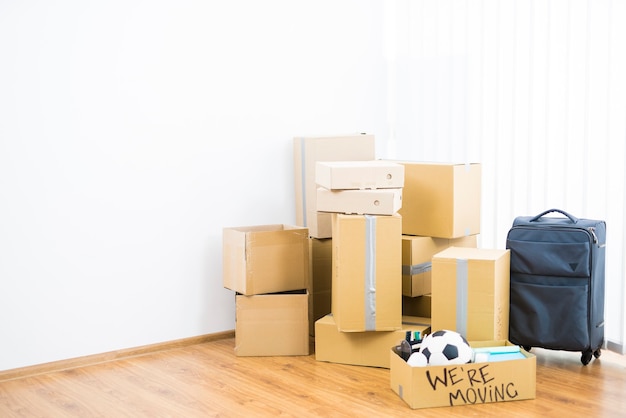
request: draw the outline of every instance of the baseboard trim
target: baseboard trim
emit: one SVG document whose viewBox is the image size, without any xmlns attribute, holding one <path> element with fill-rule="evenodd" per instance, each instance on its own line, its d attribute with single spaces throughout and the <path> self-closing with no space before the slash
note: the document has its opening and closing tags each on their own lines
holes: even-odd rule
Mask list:
<svg viewBox="0 0 626 418">
<path fill-rule="evenodd" d="M 230 338 L 234 338 L 235 330 L 229 330 L 221 332 L 186 338 L 142 346 L 103 353 L 74 358 L 18 368 L 4 371 L 0 371 L 0 383 L 3 382 L 38 375 L 81 367 L 143 355 L 193 345 Z"/>
</svg>

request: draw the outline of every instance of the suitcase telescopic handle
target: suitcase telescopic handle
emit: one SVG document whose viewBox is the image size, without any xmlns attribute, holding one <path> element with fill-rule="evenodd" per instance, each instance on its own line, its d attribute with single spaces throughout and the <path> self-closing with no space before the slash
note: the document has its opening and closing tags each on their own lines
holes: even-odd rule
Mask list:
<svg viewBox="0 0 626 418">
<path fill-rule="evenodd" d="M 562 210 L 558 209 L 550 209 L 541 213 L 530 220 L 530 222 L 538 221 L 541 217 L 552 212 L 557 212 L 562 214 L 568 218 L 573 222 L 571 223 L 576 223 L 578 222 L 578 218 Z"/>
</svg>

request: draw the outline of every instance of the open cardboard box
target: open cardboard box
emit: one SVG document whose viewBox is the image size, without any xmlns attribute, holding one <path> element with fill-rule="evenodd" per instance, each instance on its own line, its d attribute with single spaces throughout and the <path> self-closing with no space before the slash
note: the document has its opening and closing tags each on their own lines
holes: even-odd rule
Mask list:
<svg viewBox="0 0 626 418">
<path fill-rule="evenodd" d="M 451 406 L 534 399 L 536 390 L 536 356 L 521 349 L 522 358 L 511 360 L 470 363 L 459 365 L 411 367 L 392 347 L 390 353 L 390 388 L 401 397 L 412 409 Z M 485 347 L 514 346 L 508 340 L 490 341 L 470 342 L 472 348 Z"/>
</svg>

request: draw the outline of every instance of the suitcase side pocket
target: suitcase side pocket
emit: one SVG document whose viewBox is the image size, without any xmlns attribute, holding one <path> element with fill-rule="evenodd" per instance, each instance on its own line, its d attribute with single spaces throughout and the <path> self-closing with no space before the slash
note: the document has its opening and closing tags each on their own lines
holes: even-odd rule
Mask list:
<svg viewBox="0 0 626 418">
<path fill-rule="evenodd" d="M 546 285 L 523 282 L 515 279 L 515 274 L 511 275 L 511 293 L 509 338 L 512 343 L 525 346 L 574 351 L 584 350 L 589 347 L 588 316 L 587 306 L 589 286 L 586 280 L 579 279 L 569 280 L 570 285 Z"/>
<path fill-rule="evenodd" d="M 548 276 L 565 277 L 579 277 L 581 278 L 590 276 L 590 267 L 588 261 L 590 258 L 591 249 L 588 242 L 553 243 L 547 242 L 528 241 L 509 239 L 506 247 L 511 249 L 511 271 L 524 274 L 536 274 Z"/>
</svg>

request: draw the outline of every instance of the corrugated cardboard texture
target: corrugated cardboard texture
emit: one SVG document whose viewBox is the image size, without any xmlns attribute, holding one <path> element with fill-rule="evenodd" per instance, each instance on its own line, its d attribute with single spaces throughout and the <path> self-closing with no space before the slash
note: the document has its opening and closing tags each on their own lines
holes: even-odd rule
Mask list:
<svg viewBox="0 0 626 418">
<path fill-rule="evenodd" d="M 454 239 L 439 238 L 405 235 L 402 236 L 402 268 L 403 272 L 402 281 L 402 294 L 411 297 L 419 296 L 431 293 L 431 281 L 432 257 L 439 252 L 451 246 L 466 247 L 477 247 L 477 236 L 475 235 Z"/>
<path fill-rule="evenodd" d="M 320 187 L 317 191 L 317 210 L 323 212 L 335 212 L 349 214 L 393 215 L 398 212 L 402 205 L 402 188 L 354 190 L 331 190 Z"/>
<path fill-rule="evenodd" d="M 299 292 L 249 296 L 241 295 L 236 295 L 236 318 L 235 341 L 235 352 L 237 356 L 276 356 L 309 355 L 310 350 L 309 337 L 308 310 L 308 291 Z"/>
<path fill-rule="evenodd" d="M 481 165 L 476 163 L 471 164 L 424 163 L 416 162 L 401 162 L 405 167 L 405 182 L 403 192 L 403 204 L 399 212 L 403 217 L 403 234 L 447 238 L 457 238 L 480 233 L 481 183 Z"/>
<path fill-rule="evenodd" d="M 391 331 L 343 332 L 338 330 L 334 319 L 331 313 L 316 321 L 315 326 L 316 330 L 315 349 L 316 360 L 344 364 L 385 368 L 389 368 L 389 348 L 399 344 L 401 340 L 406 339 L 406 331 L 418 331 L 422 333 L 430 328 L 430 318 L 403 316 L 401 330 Z"/>
<path fill-rule="evenodd" d="M 391 389 L 403 399 L 411 409 L 477 404 L 532 399 L 536 398 L 536 357 L 532 354 L 522 350 L 525 358 L 498 362 L 472 363 L 462 365 L 440 366 L 412 367 L 392 350 L 390 350 L 390 381 Z M 483 341 L 479 343 L 469 342 L 472 347 L 502 346 L 511 344 L 507 341 Z"/>
<path fill-rule="evenodd" d="M 223 228 L 223 283 L 224 287 L 245 295 L 261 294 L 303 289 L 308 288 L 310 271 L 309 244 L 309 236 L 307 228 L 284 225 L 261 225 L 257 226 Z"/>
<path fill-rule="evenodd" d="M 333 214 L 333 264 L 332 287 L 332 311 L 339 330 L 346 332 L 397 330 L 401 328 L 401 219 L 399 215 L 387 216 L 351 215 Z"/>
<path fill-rule="evenodd" d="M 375 139 L 373 135 L 361 134 L 351 134 L 349 135 L 310 137 L 297 137 L 293 139 L 294 149 L 294 168 L 296 224 L 302 226 L 308 227 L 310 236 L 318 238 L 331 238 L 332 234 L 330 213 L 317 216 L 316 202 L 317 188 L 315 180 L 315 167 L 317 161 L 348 161 L 375 160 Z"/>
<path fill-rule="evenodd" d="M 454 330 L 464 335 L 466 339 L 475 341 L 508 339 L 510 287 L 510 250 L 451 247 L 435 255 L 432 260 L 432 320 L 433 330 L 447 329 Z"/>
<path fill-rule="evenodd" d="M 316 181 L 317 185 L 330 190 L 367 189 L 392 188 L 402 188 L 404 184 L 404 166 L 400 164 L 382 160 L 373 160 L 369 161 L 348 161 L 322 162 L 318 161 L 316 164 Z"/>
</svg>

